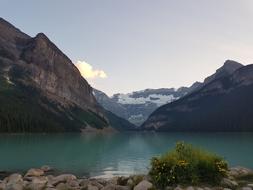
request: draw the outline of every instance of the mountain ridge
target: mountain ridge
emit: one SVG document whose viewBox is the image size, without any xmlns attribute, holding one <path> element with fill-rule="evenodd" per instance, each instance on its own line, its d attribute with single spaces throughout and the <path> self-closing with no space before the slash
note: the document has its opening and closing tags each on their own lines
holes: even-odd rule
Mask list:
<svg viewBox="0 0 253 190">
<path fill-rule="evenodd" d="M 1 18 L 0 21 L 0 80 L 1 86 L 0 101 L 1 105 L 0 112 L 0 132 L 56 132 L 71 131 L 80 132 L 87 128 L 93 128 L 97 129 L 112 128 L 111 123 L 117 123 L 108 119 L 107 113 L 97 102 L 92 93 L 92 88 L 88 83 L 81 75 L 79 71 L 69 58 L 43 33 L 38 33 L 35 37 L 31 37 L 22 32 L 11 24 Z M 126 122 L 125 127 L 132 126 L 131 124 Z M 118 121 L 117 116 L 109 117 Z"/>
<path fill-rule="evenodd" d="M 146 122 L 141 127 L 142 129 L 147 130 L 170 131 L 245 131 L 253 131 L 252 125 L 253 121 L 250 116 L 252 113 L 250 108 L 253 104 L 251 97 L 253 93 L 253 65 L 247 65 L 237 69 L 229 75 L 218 78 L 208 83 L 199 89 L 174 102 L 162 106 L 152 113 Z M 245 75 L 246 72 L 249 75 Z"/>
</svg>

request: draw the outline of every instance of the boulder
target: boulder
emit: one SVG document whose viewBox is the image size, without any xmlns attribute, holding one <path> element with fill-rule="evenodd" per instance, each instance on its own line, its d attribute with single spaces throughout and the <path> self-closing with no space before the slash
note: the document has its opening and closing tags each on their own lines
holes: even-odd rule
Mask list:
<svg viewBox="0 0 253 190">
<path fill-rule="evenodd" d="M 107 185 L 100 190 L 129 190 L 132 188 L 125 186 L 111 184 L 109 184 Z"/>
<path fill-rule="evenodd" d="M 129 178 L 127 182 L 127 186 L 132 187 L 134 186 L 134 182 L 133 179 Z"/>
<path fill-rule="evenodd" d="M 40 168 L 40 169 L 44 171 L 44 172 L 48 172 L 53 170 L 50 166 L 46 165 L 45 165 Z"/>
<path fill-rule="evenodd" d="M 59 183 L 56 187 L 57 190 L 74 190 L 79 188 L 71 187 L 67 184 L 65 183 Z"/>
<path fill-rule="evenodd" d="M 100 189 L 104 187 L 103 185 L 97 182 L 97 180 L 90 180 L 89 184 L 93 186 L 99 187 L 97 188 Z"/>
<path fill-rule="evenodd" d="M 242 178 L 246 177 L 251 176 L 253 177 L 253 170 L 239 166 L 231 168 L 230 167 L 228 174 L 228 175 L 233 177 L 236 178 Z"/>
<path fill-rule="evenodd" d="M 99 190 L 99 188 L 97 186 L 89 185 L 87 186 L 87 190 Z"/>
<path fill-rule="evenodd" d="M 15 173 L 6 178 L 5 179 L 4 181 L 8 184 L 12 184 L 20 182 L 23 182 L 23 179 L 21 175 L 17 173 Z"/>
<path fill-rule="evenodd" d="M 44 190 L 46 188 L 46 184 L 40 183 L 30 183 L 24 187 L 27 189 L 32 190 Z"/>
<path fill-rule="evenodd" d="M 89 180 L 87 179 L 82 179 L 79 183 L 80 186 L 84 188 L 88 186 L 89 182 Z"/>
<path fill-rule="evenodd" d="M 5 190 L 23 190 L 23 184 L 21 183 L 16 183 L 14 184 L 10 184 L 6 185 Z"/>
<path fill-rule="evenodd" d="M 178 187 L 174 188 L 174 190 L 183 190 L 180 186 L 176 186 Z"/>
<path fill-rule="evenodd" d="M 0 190 L 4 190 L 6 186 L 7 185 L 3 182 L 1 182 L 0 185 Z"/>
<path fill-rule="evenodd" d="M 252 188 L 250 187 L 242 187 L 241 190 L 252 190 Z"/>
<path fill-rule="evenodd" d="M 234 189 L 235 188 L 239 185 L 238 184 L 237 182 L 227 178 L 223 178 L 221 182 L 221 184 L 223 187 L 230 188 Z"/>
<path fill-rule="evenodd" d="M 67 185 L 70 187 L 79 188 L 79 184 L 78 180 L 69 180 L 68 182 L 67 180 Z"/>
<path fill-rule="evenodd" d="M 187 190 L 193 190 L 195 189 L 191 186 L 190 186 L 185 189 Z"/>
<path fill-rule="evenodd" d="M 40 176 L 44 175 L 44 171 L 41 169 L 37 169 L 33 168 L 29 170 L 28 171 L 25 176 L 25 177 L 29 177 Z"/>
<path fill-rule="evenodd" d="M 137 183 L 139 184 L 135 186 L 134 189 L 135 190 L 147 190 L 153 187 L 153 184 L 146 180 L 141 181 L 140 183 Z"/>
<path fill-rule="evenodd" d="M 53 185 L 56 185 L 60 183 L 64 183 L 71 180 L 75 180 L 77 179 L 76 176 L 75 176 L 71 174 L 63 174 L 61 175 L 60 175 L 56 177 L 53 177 L 55 178 L 49 180 L 49 183 Z"/>
</svg>

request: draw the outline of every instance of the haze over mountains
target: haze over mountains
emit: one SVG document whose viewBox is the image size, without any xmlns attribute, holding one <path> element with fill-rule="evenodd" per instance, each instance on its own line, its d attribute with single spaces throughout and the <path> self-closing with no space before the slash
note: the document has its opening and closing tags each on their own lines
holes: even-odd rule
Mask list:
<svg viewBox="0 0 253 190">
<path fill-rule="evenodd" d="M 179 99 L 184 96 L 202 87 L 208 83 L 220 77 L 228 75 L 232 73 L 239 68 L 243 66 L 243 65 L 237 62 L 231 60 L 227 60 L 222 67 L 221 67 L 212 75 L 208 77 L 202 82 L 196 82 L 189 87 L 182 87 L 177 89 L 173 88 L 148 89 L 147 89 L 126 94 L 120 94 L 122 93 L 115 94 L 111 97 L 109 97 L 104 93 L 98 90 L 94 89 L 94 94 L 98 102 L 106 109 L 121 117 L 126 119 L 134 124 L 138 126 L 142 124 L 148 117 L 149 115 L 159 107 Z"/>
<path fill-rule="evenodd" d="M 92 89 L 85 79 L 81 76 L 78 70 L 67 56 L 60 51 L 44 34 L 40 33 L 33 38 L 25 34 L 0 17 L 0 105 L 0 131 L 5 132 L 24 132 L 63 131 L 80 131 L 91 128 L 102 129 L 107 129 L 111 128 L 111 123 L 116 124 L 112 127 L 122 127 L 122 125 L 116 126 L 119 120 L 127 126 L 134 127 L 130 123 L 121 119 L 109 112 L 104 110 L 97 102 L 92 93 Z"/>
</svg>

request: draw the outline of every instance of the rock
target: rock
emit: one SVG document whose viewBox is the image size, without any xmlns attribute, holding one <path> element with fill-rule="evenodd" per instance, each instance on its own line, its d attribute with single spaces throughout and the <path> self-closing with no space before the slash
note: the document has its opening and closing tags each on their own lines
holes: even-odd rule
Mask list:
<svg viewBox="0 0 253 190">
<path fill-rule="evenodd" d="M 223 190 L 231 190 L 233 189 L 227 188 L 223 188 Z"/>
<path fill-rule="evenodd" d="M 109 184 L 107 185 L 100 190 L 129 190 L 132 188 L 125 186 L 111 184 Z"/>
<path fill-rule="evenodd" d="M 204 190 L 210 190 L 212 189 L 208 187 L 204 187 Z"/>
<path fill-rule="evenodd" d="M 127 182 L 127 186 L 132 187 L 134 186 L 134 182 L 133 179 L 129 178 Z"/>
<path fill-rule="evenodd" d="M 250 187 L 242 187 L 241 190 L 252 190 L 252 188 Z"/>
<path fill-rule="evenodd" d="M 97 182 L 104 186 L 106 186 L 108 184 L 108 180 L 102 179 L 96 179 Z"/>
<path fill-rule="evenodd" d="M 57 190 L 69 190 L 69 188 L 67 184 L 63 183 L 59 183 L 56 187 Z"/>
<path fill-rule="evenodd" d="M 176 186 L 178 187 L 174 188 L 174 190 L 183 190 L 180 186 Z"/>
<path fill-rule="evenodd" d="M 89 183 L 89 180 L 88 179 L 84 179 L 80 181 L 79 184 L 79 185 L 83 187 L 87 187 Z"/>
<path fill-rule="evenodd" d="M 193 190 L 195 189 L 191 186 L 190 186 L 185 189 L 187 190 Z"/>
<path fill-rule="evenodd" d="M 67 182 L 68 186 L 71 187 L 75 187 L 75 188 L 79 187 L 79 182 L 76 180 L 71 180 Z"/>
<path fill-rule="evenodd" d="M 56 177 L 55 176 L 52 180 L 51 179 L 49 183 L 53 185 L 56 185 L 62 182 L 63 183 L 71 180 L 75 180 L 77 179 L 76 176 L 75 176 L 71 174 L 63 174 L 61 175 L 60 175 Z"/>
<path fill-rule="evenodd" d="M 89 185 L 88 184 L 87 190 L 99 190 L 99 188 L 97 186 Z"/>
<path fill-rule="evenodd" d="M 196 190 L 204 190 L 204 189 L 200 187 L 196 187 Z"/>
<path fill-rule="evenodd" d="M 247 186 L 253 188 L 253 184 L 247 184 Z"/>
<path fill-rule="evenodd" d="M 123 186 L 127 185 L 127 181 L 130 179 L 127 177 L 121 176 L 123 177 L 119 177 L 117 181 L 117 184 Z"/>
<path fill-rule="evenodd" d="M 118 178 L 120 177 L 116 176 L 112 178 L 108 181 L 108 182 L 112 184 L 117 185 L 118 183 Z"/>
<path fill-rule="evenodd" d="M 29 170 L 28 171 L 25 176 L 26 177 L 40 176 L 44 175 L 44 171 L 41 169 L 37 169 L 33 168 Z"/>
<path fill-rule="evenodd" d="M 1 182 L 0 185 L 0 190 L 4 190 L 6 186 L 7 185 L 3 182 Z"/>
<path fill-rule="evenodd" d="M 250 170 L 250 169 L 239 166 L 231 168 L 230 169 L 228 173 L 228 175 L 232 176 L 236 178 L 241 178 L 251 176 L 253 176 L 253 170 Z"/>
<path fill-rule="evenodd" d="M 26 185 L 26 189 L 33 190 L 44 190 L 46 187 L 46 185 L 42 183 L 28 183 L 30 184 Z"/>
<path fill-rule="evenodd" d="M 48 172 L 53 170 L 50 166 L 46 165 L 45 165 L 40 168 L 40 169 L 44 171 L 44 172 Z"/>
<path fill-rule="evenodd" d="M 237 182 L 227 178 L 223 178 L 221 182 L 221 184 L 223 187 L 232 188 L 233 189 L 237 187 L 238 185 L 238 183 Z"/>
<path fill-rule="evenodd" d="M 98 187 L 98 189 L 100 189 L 104 187 L 103 185 L 97 182 L 97 180 L 90 180 L 90 184 L 89 182 L 90 185 Z"/>
<path fill-rule="evenodd" d="M 140 183 L 137 183 L 139 184 L 135 186 L 134 189 L 135 190 L 147 190 L 153 187 L 153 184 L 146 180 L 141 181 Z"/>
<path fill-rule="evenodd" d="M 22 182 L 16 182 L 18 183 L 8 184 L 6 185 L 5 190 L 23 190 L 23 186 L 24 187 Z"/>
<path fill-rule="evenodd" d="M 15 184 L 13 183 L 23 182 L 22 176 L 19 174 L 16 173 L 11 175 L 5 179 L 6 183 L 11 184 L 9 183 Z"/>
<path fill-rule="evenodd" d="M 48 180 L 47 176 L 41 176 L 39 177 L 35 177 L 32 179 L 32 183 L 37 184 L 45 184 L 49 181 Z"/>
</svg>

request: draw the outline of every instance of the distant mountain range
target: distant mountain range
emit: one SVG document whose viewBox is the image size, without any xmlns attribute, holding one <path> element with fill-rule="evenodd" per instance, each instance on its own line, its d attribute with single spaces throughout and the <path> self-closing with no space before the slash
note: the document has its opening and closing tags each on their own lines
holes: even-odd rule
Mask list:
<svg viewBox="0 0 253 190">
<path fill-rule="evenodd" d="M 92 89 L 85 79 L 80 74 L 78 70 L 68 57 L 64 54 L 49 40 L 45 34 L 40 33 L 33 38 L 22 32 L 0 17 L 0 114 L 0 132 L 53 132 L 70 131 L 79 132 L 94 129 L 98 129 L 113 130 L 113 128 L 122 129 L 133 129 L 135 126 L 127 121 L 102 108 L 97 102 L 92 93 Z"/>
<path fill-rule="evenodd" d="M 231 61 L 227 61 L 222 68 L 217 70 L 216 74 L 208 77 L 200 88 L 176 101 L 162 106 L 152 113 L 145 123 L 141 127 L 142 130 L 173 131 L 231 131 L 253 131 L 253 98 L 253 65 L 242 66 L 241 64 Z"/>
<path fill-rule="evenodd" d="M 94 89 L 94 95 L 99 103 L 106 109 L 119 116 L 138 126 L 142 124 L 148 117 L 153 111 L 162 105 L 169 103 L 180 98 L 188 93 L 192 90 L 198 85 L 190 87 L 191 88 L 184 87 L 177 89 L 171 88 L 151 89 L 147 89 L 126 94 L 115 94 L 111 97 L 109 97 L 104 93 L 98 90 Z"/>
<path fill-rule="evenodd" d="M 173 88 L 148 89 L 147 89 L 126 94 L 115 94 L 111 97 L 109 97 L 104 93 L 98 90 L 94 89 L 94 94 L 97 100 L 104 108 L 121 117 L 138 126 L 139 126 L 148 118 L 151 113 L 161 106 L 169 103 L 179 99 L 192 92 L 202 87 L 208 83 L 220 77 L 228 75 L 232 73 L 237 69 L 243 66 L 239 63 L 235 62 L 236 61 L 227 60 L 222 67 L 217 70 L 214 74 L 206 78 L 203 83 L 199 82 L 195 82 L 192 86 L 188 87 L 182 87 L 177 89 Z"/>
</svg>

